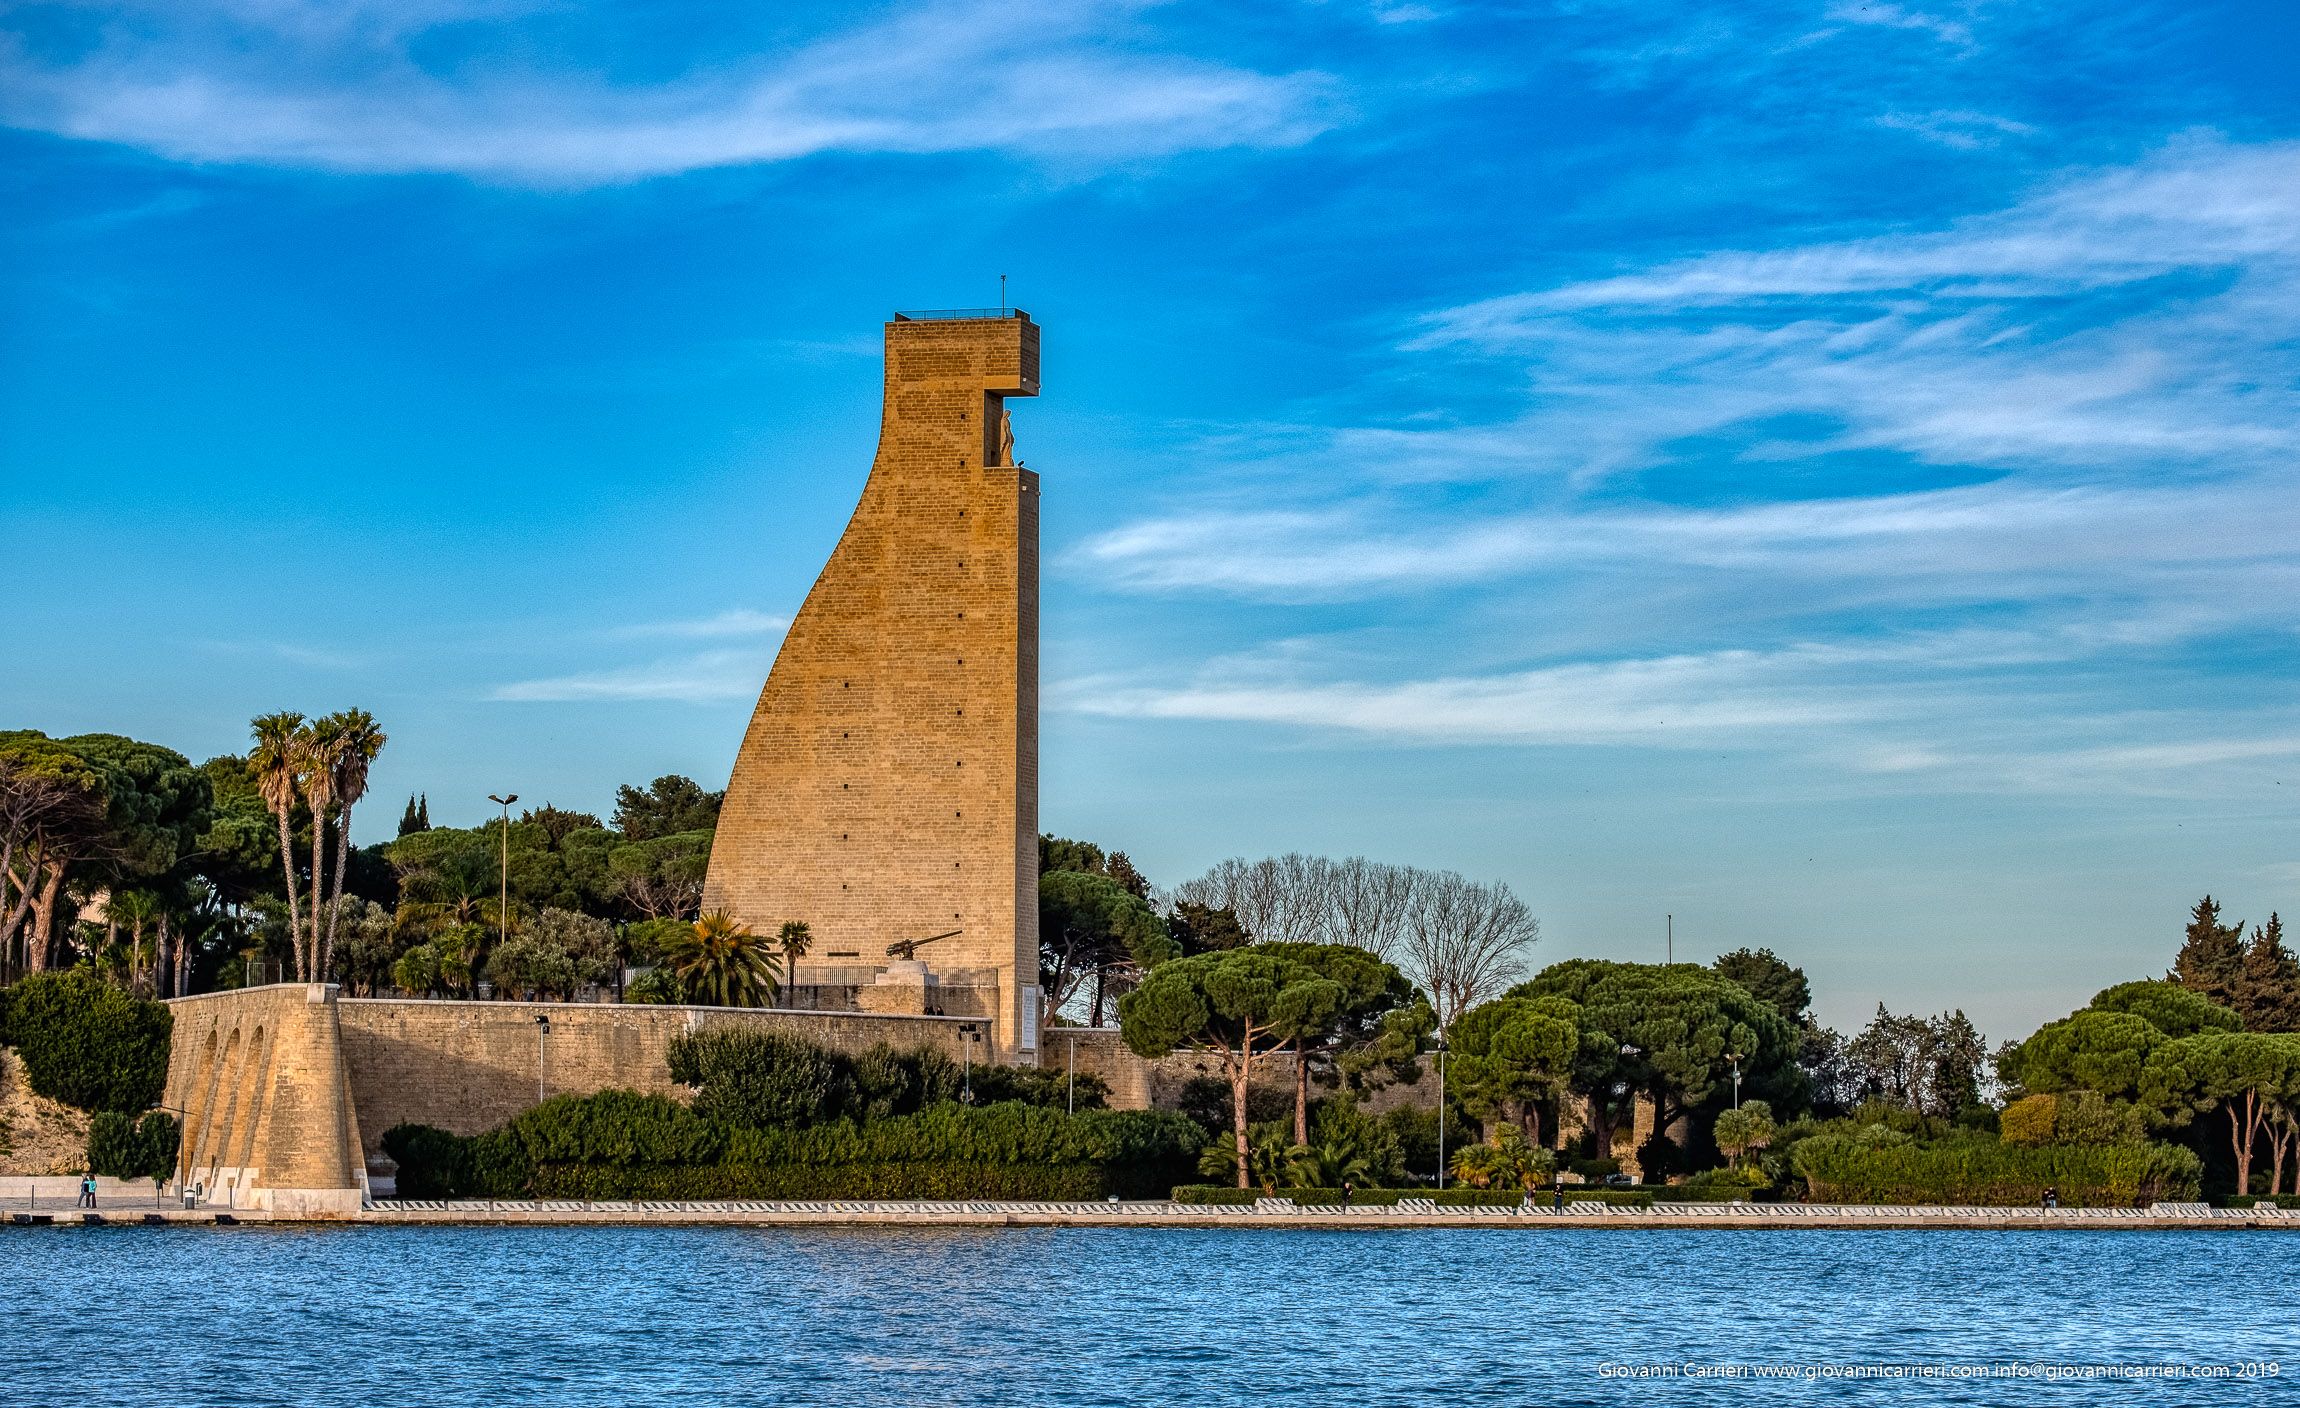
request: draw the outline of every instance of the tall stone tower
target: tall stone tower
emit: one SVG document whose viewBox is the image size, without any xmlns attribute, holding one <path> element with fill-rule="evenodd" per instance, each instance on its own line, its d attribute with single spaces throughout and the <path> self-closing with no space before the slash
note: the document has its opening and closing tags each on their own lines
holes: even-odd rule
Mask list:
<svg viewBox="0 0 2300 1408">
<path fill-rule="evenodd" d="M 1011 1059 L 1038 1049 L 1037 819 L 1038 475 L 1013 463 L 1004 399 L 1038 394 L 1039 328 L 1017 309 L 897 316 L 885 326 L 884 398 L 878 451 L 855 513 L 789 629 L 747 730 L 726 794 L 703 896 L 704 910 L 724 909 L 766 937 L 791 918 L 810 924 L 814 947 L 798 968 L 797 986 L 819 992 L 849 987 L 865 1011 L 940 1011 L 990 1019 L 990 1041 Z M 933 938 L 907 960 L 890 945 Z"/>
</svg>

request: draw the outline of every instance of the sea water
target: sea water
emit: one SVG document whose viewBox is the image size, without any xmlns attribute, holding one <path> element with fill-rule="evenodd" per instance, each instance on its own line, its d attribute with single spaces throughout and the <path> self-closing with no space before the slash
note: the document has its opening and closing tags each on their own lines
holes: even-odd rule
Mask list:
<svg viewBox="0 0 2300 1408">
<path fill-rule="evenodd" d="M 5 1405 L 990 1405 L 2143 1404 L 2300 1403 L 2300 1235 L 2272 1232 L 2131 1232 L 1520 1230 L 484 1228 L 61 1228 L 0 1230 L 0 1294 L 10 1345 L 0 1396 Z"/>
</svg>

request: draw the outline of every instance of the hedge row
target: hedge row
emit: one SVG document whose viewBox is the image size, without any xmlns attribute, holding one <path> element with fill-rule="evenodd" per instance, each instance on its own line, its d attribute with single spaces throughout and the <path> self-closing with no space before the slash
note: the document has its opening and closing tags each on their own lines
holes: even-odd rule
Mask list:
<svg viewBox="0 0 2300 1408">
<path fill-rule="evenodd" d="M 525 1111 L 504 1126 L 467 1139 L 425 1126 L 398 1126 L 384 1135 L 384 1150 L 399 1165 L 398 1186 L 405 1197 L 524 1196 L 708 1198 L 713 1197 L 1090 1197 L 1155 1195 L 1195 1162 L 1201 1134 L 1188 1120 L 1172 1113 L 1088 1111 L 1077 1114 L 1019 1104 L 932 1106 L 915 1114 L 856 1123 L 847 1119 L 792 1129 L 742 1127 L 704 1117 L 665 1097 L 610 1090 L 593 1096 L 561 1096 Z"/>
<path fill-rule="evenodd" d="M 1351 1200 L 1354 1206 L 1392 1206 L 1404 1199 L 1429 1200 L 1442 1207 L 1515 1207 L 1526 1203 L 1523 1193 L 1510 1190 L 1450 1188 L 1446 1189 L 1354 1189 Z M 1174 1202 L 1186 1204 L 1236 1206 L 1250 1205 L 1267 1196 L 1287 1199 L 1299 1206 L 1341 1206 L 1342 1198 L 1339 1188 L 1281 1188 L 1272 1194 L 1257 1188 L 1241 1189 L 1223 1185 L 1186 1185 L 1173 1188 L 1170 1196 Z M 1644 1191 L 1568 1189 L 1564 1195 L 1567 1202 L 1599 1202 L 1622 1206 L 1650 1207 L 1655 1195 Z M 1533 1200 L 1536 1206 L 1548 1206 L 1551 1194 L 1537 1190 Z"/>
<path fill-rule="evenodd" d="M 2226 1206 L 2233 1208 L 2248 1208 L 2264 1206 L 2273 1206 L 2285 1209 L 2300 1210 L 2300 1194 L 2277 1194 L 2273 1195 L 2233 1195 L 2226 1200 Z"/>
<path fill-rule="evenodd" d="M 1089 1164 L 1040 1165 L 942 1161 L 758 1166 L 727 1164 L 698 1167 L 545 1165 L 534 1168 L 527 1185 L 516 1194 L 547 1198 L 697 1200 L 742 1199 L 807 1200 L 948 1200 L 1095 1201 L 1128 1191 L 1128 1181 L 1103 1167 Z"/>
<path fill-rule="evenodd" d="M 1808 1180 L 1812 1202 L 2021 1206 L 2038 1204 L 2047 1188 L 2056 1189 L 2062 1206 L 2144 1206 L 2159 1200 L 2191 1200 L 2197 1197 L 2203 1168 L 2193 1151 L 2165 1144 L 2015 1146 L 1981 1138 L 1924 1144 L 1881 1145 L 1853 1136 L 1827 1135 L 1799 1141 L 1791 1157 L 1796 1172 Z"/>
</svg>

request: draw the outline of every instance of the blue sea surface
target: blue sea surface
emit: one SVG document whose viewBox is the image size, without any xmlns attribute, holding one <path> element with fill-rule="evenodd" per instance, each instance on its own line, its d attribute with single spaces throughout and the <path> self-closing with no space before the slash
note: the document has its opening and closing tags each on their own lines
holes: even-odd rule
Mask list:
<svg viewBox="0 0 2300 1408">
<path fill-rule="evenodd" d="M 1512 1230 L 478 1228 L 241 1228 L 0 1230 L 0 1294 L 11 1344 L 0 1403 L 14 1405 L 997 1405 L 2229 1404 L 2300 1402 L 2300 1236 L 2270 1232 L 2128 1232 Z"/>
</svg>

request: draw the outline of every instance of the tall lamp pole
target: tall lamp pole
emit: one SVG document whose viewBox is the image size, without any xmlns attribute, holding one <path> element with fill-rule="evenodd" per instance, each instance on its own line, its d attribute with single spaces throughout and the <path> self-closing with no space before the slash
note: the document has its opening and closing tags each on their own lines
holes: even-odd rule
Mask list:
<svg viewBox="0 0 2300 1408">
<path fill-rule="evenodd" d="M 499 804 L 503 810 L 503 826 L 501 838 L 501 873 L 499 893 L 499 943 L 507 941 L 508 838 L 509 818 L 509 806 L 518 800 L 518 794 L 513 793 L 503 796 L 489 794 L 489 800 Z"/>
<path fill-rule="evenodd" d="M 545 1042 L 550 1030 L 550 1019 L 547 1013 L 537 1013 L 533 1019 L 538 1032 L 538 1104 L 542 1103 L 546 1100 L 545 1061 Z"/>
<path fill-rule="evenodd" d="M 1446 1099 L 1446 1062 L 1448 1044 L 1441 1028 L 1437 1043 L 1440 1081 L 1439 1090 L 1437 1143 L 1438 1153 L 1437 1188 L 1440 1192 L 1444 1189 L 1446 1172 L 1445 1143 L 1447 1106 Z"/>
</svg>

